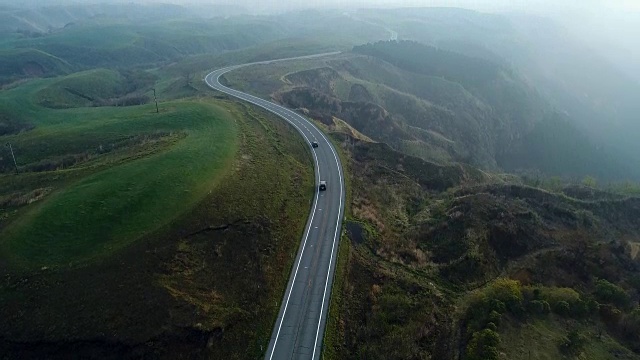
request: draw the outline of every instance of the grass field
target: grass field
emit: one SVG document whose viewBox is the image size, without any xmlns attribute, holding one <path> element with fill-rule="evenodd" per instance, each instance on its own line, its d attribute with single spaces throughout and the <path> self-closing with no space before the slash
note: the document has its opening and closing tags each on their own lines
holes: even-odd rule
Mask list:
<svg viewBox="0 0 640 360">
<path fill-rule="evenodd" d="M 35 95 L 38 100 L 39 104 L 51 108 L 66 108 L 90 106 L 124 106 L 141 105 L 151 101 L 150 95 L 156 80 L 155 76 L 144 70 L 121 70 L 117 71 L 109 69 L 93 69 L 63 77 L 47 87 L 39 91 Z"/>
<path fill-rule="evenodd" d="M 37 95 L 41 104 L 55 108 L 80 107 L 84 106 L 93 98 L 112 96 L 116 96 L 119 92 L 121 85 L 121 79 L 119 73 L 113 70 L 101 69 L 96 69 L 70 75 L 39 91 Z M 71 88 L 73 92 L 69 91 Z"/>
<path fill-rule="evenodd" d="M 12 137 L 16 151 L 20 151 L 21 163 L 38 162 L 48 158 L 72 154 L 107 146 L 140 134 L 153 135 L 141 140 L 147 148 L 138 146 L 141 153 L 124 152 L 110 155 L 116 166 L 101 166 L 99 154 L 93 161 L 52 172 L 48 175 L 67 171 L 85 173 L 86 167 L 93 167 L 96 172 L 62 188 L 57 189 L 43 201 L 29 206 L 23 215 L 3 232 L 2 252 L 23 265 L 50 266 L 81 262 L 107 254 L 124 246 L 146 233 L 167 223 L 191 207 L 209 191 L 217 176 L 227 168 L 235 150 L 236 131 L 234 123 L 223 109 L 209 104 L 184 101 L 163 104 L 163 111 L 158 115 L 151 106 L 60 111 L 57 115 L 66 121 L 40 124 L 34 131 Z M 158 137 L 170 137 L 170 141 L 157 149 Z M 28 172 L 24 179 L 32 178 Z"/>
</svg>

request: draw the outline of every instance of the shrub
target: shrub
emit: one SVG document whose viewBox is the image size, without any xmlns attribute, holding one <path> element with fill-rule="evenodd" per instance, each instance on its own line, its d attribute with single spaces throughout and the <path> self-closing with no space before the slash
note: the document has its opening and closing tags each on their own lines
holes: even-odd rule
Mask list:
<svg viewBox="0 0 640 360">
<path fill-rule="evenodd" d="M 614 306 L 609 304 L 605 304 L 599 306 L 600 315 L 603 321 L 608 324 L 616 324 L 620 321 L 622 316 L 622 312 Z"/>
<path fill-rule="evenodd" d="M 623 318 L 622 323 L 622 329 L 624 334 L 628 339 L 638 341 L 640 336 L 640 307 L 634 310 Z"/>
<path fill-rule="evenodd" d="M 491 299 L 489 302 L 489 310 L 493 312 L 495 312 L 499 314 L 503 314 L 506 313 L 507 309 L 505 303 L 497 299 Z"/>
<path fill-rule="evenodd" d="M 595 294 L 598 299 L 603 302 L 615 305 L 619 307 L 628 307 L 630 303 L 630 298 L 628 294 L 620 287 L 604 279 L 601 279 L 596 282 L 596 287 Z"/>
<path fill-rule="evenodd" d="M 570 315 L 570 306 L 568 302 L 564 301 L 560 301 L 554 304 L 554 309 L 553 309 L 555 313 L 562 316 L 566 316 Z"/>
<path fill-rule="evenodd" d="M 496 331 L 489 329 L 484 329 L 484 330 L 474 333 L 467 347 L 466 355 L 468 360 L 496 360 L 500 357 L 497 348 L 500 343 L 500 339 L 499 335 Z"/>
<path fill-rule="evenodd" d="M 585 317 L 591 315 L 596 314 L 599 307 L 598 302 L 592 299 L 583 300 L 581 299 L 571 304 L 570 303 L 571 311 L 571 315 L 576 318 Z"/>
<path fill-rule="evenodd" d="M 593 299 L 589 299 L 586 301 L 587 305 L 587 309 L 589 314 L 595 314 L 598 312 L 600 304 L 595 300 Z"/>
<path fill-rule="evenodd" d="M 583 348 L 587 341 L 586 337 L 575 330 L 572 330 L 562 341 L 560 345 L 559 345 L 561 352 L 567 355 L 575 356 L 582 352 Z"/>
<path fill-rule="evenodd" d="M 594 177 L 590 176 L 586 176 L 582 181 L 582 185 L 592 188 L 595 188 L 597 185 L 597 181 Z"/>
<path fill-rule="evenodd" d="M 518 308 L 522 303 L 523 298 L 521 286 L 519 282 L 511 279 L 498 279 L 486 289 L 487 296 L 491 299 L 495 299 L 503 302 L 508 310 L 513 310 Z"/>
<path fill-rule="evenodd" d="M 535 288 L 533 291 L 533 298 L 537 300 L 541 299 L 541 289 L 539 288 Z"/>
<path fill-rule="evenodd" d="M 542 292 L 542 298 L 549 302 L 552 305 L 562 301 L 572 304 L 577 302 L 581 299 L 579 293 L 574 290 L 570 288 L 557 288 L 554 287 L 550 288 L 544 288 Z"/>
<path fill-rule="evenodd" d="M 491 311 L 491 313 L 489 313 L 488 320 L 489 322 L 494 324 L 495 325 L 500 325 L 501 321 L 501 314 L 495 311 Z"/>
<path fill-rule="evenodd" d="M 548 314 L 550 311 L 550 306 L 548 302 L 543 300 L 534 300 L 528 303 L 527 309 L 529 313 L 537 315 L 541 315 Z"/>
</svg>

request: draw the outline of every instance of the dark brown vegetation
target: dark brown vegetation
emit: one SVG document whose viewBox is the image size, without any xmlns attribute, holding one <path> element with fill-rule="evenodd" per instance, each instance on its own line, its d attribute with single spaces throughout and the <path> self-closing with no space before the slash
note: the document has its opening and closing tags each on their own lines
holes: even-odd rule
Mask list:
<svg viewBox="0 0 640 360">
<path fill-rule="evenodd" d="M 336 290 L 342 293 L 336 298 L 335 324 L 327 353 L 334 358 L 408 359 L 433 358 L 493 359 L 510 344 L 500 345 L 500 321 L 517 323 L 555 318 L 559 320 L 601 324 L 600 330 L 636 352 L 640 343 L 635 332 L 639 291 L 637 242 L 640 237 L 640 198 L 614 196 L 598 196 L 592 191 L 569 188 L 566 192 L 574 197 L 530 187 L 464 167 L 435 165 L 394 151 L 384 144 L 368 143 L 340 134 L 334 134 L 350 158 L 352 197 L 350 223 L 343 256 L 347 259 Z M 567 356 L 583 352 L 583 334 L 568 331 L 566 343 L 557 345 Z"/>
</svg>

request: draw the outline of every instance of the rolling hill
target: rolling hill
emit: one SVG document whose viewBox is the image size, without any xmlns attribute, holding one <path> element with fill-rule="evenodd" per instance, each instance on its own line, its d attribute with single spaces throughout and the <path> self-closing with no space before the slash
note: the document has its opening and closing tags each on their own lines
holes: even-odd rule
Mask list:
<svg viewBox="0 0 640 360">
<path fill-rule="evenodd" d="M 0 7 L 0 80 L 0 141 L 12 143 L 20 171 L 17 175 L 7 146 L 0 149 L 0 353 L 9 359 L 126 358 L 263 358 L 314 192 L 309 147 L 292 128 L 266 112 L 207 89 L 199 79 L 209 69 L 234 64 L 340 50 L 335 56 L 242 68 L 226 75 L 223 81 L 238 89 L 277 101 L 309 117 L 330 136 L 339 151 L 347 186 L 346 213 L 322 357 L 329 359 L 443 359 L 482 360 L 543 358 L 640 359 L 640 258 L 640 186 L 630 182 L 608 187 L 605 181 L 638 178 L 639 170 L 610 143 L 598 141 L 566 105 L 569 94 L 591 80 L 571 78 L 566 88 L 548 86 L 526 59 L 558 30 L 550 27 L 535 44 L 523 40 L 511 18 L 456 9 L 310 11 L 264 16 L 224 17 L 227 7 L 123 4 L 119 6 L 74 4 L 32 9 Z M 614 74 L 605 70 L 593 78 L 605 85 L 595 93 L 602 100 L 601 115 L 616 109 L 608 96 Z M 594 57 L 587 67 L 577 67 L 572 77 L 598 67 Z M 391 28 L 410 41 L 387 41 Z M 154 88 L 160 105 L 147 104 Z M 565 52 L 581 53 L 568 45 Z"/>
<path fill-rule="evenodd" d="M 26 48 L 21 49 L 0 50 L 0 85 L 7 84 L 22 78 L 35 77 L 48 77 L 67 74 L 71 72 L 74 68 L 71 64 L 64 60 L 48 53 L 36 49 Z"/>
<path fill-rule="evenodd" d="M 358 16 L 394 29 L 401 34 L 401 39 L 417 41 L 424 44 L 513 67 L 537 90 L 542 98 L 557 111 L 569 117 L 577 131 L 584 133 L 596 149 L 605 149 L 606 154 L 600 156 L 596 150 L 594 156 L 605 158 L 615 157 L 625 166 L 633 170 L 640 166 L 640 161 L 637 156 L 640 151 L 636 137 L 640 130 L 637 120 L 638 102 L 635 96 L 640 90 L 638 81 L 621 70 L 622 65 L 611 62 L 611 58 L 616 56 L 615 49 L 605 46 L 596 46 L 586 38 L 580 38 L 550 19 L 515 12 L 507 14 L 491 14 L 456 8 L 413 8 L 415 9 L 365 10 L 357 12 Z M 635 173 L 628 178 L 637 179 L 639 174 Z"/>
<path fill-rule="evenodd" d="M 628 165 L 614 148 L 598 146 L 572 121 L 562 116 L 515 70 L 493 62 L 410 42 L 381 42 L 353 48 L 352 52 L 329 59 L 297 64 L 285 69 L 274 66 L 258 70 L 260 80 L 253 80 L 251 91 L 277 100 L 294 108 L 306 109 L 312 116 L 329 121 L 332 115 L 346 121 L 356 129 L 372 139 L 387 143 L 397 150 L 429 160 L 441 162 L 463 162 L 491 171 L 536 172 L 549 176 L 556 175 L 578 180 L 589 174 L 605 181 L 633 179 L 640 176 L 634 167 Z M 230 83 L 241 88 L 252 69 L 244 69 L 228 77 Z M 556 152 L 567 156 L 550 156 L 548 152 Z"/>
<path fill-rule="evenodd" d="M 156 83 L 153 75 L 142 71 L 117 71 L 106 69 L 96 69 L 75 73 L 57 80 L 52 84 L 38 91 L 35 95 L 40 105 L 52 108 L 65 108 L 91 106 L 104 106 L 109 105 L 122 106 L 143 104 L 149 101 L 149 97 L 144 94 Z"/>
</svg>

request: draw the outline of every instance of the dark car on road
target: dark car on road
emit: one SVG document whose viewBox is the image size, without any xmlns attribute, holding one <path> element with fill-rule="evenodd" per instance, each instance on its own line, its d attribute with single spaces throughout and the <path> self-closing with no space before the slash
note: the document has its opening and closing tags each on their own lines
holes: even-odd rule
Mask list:
<svg viewBox="0 0 640 360">
<path fill-rule="evenodd" d="M 319 146 L 317 141 L 313 141 L 311 144 L 313 148 L 317 148 Z"/>
<path fill-rule="evenodd" d="M 320 191 L 325 191 L 326 189 L 326 181 L 320 181 L 319 188 Z"/>
</svg>

